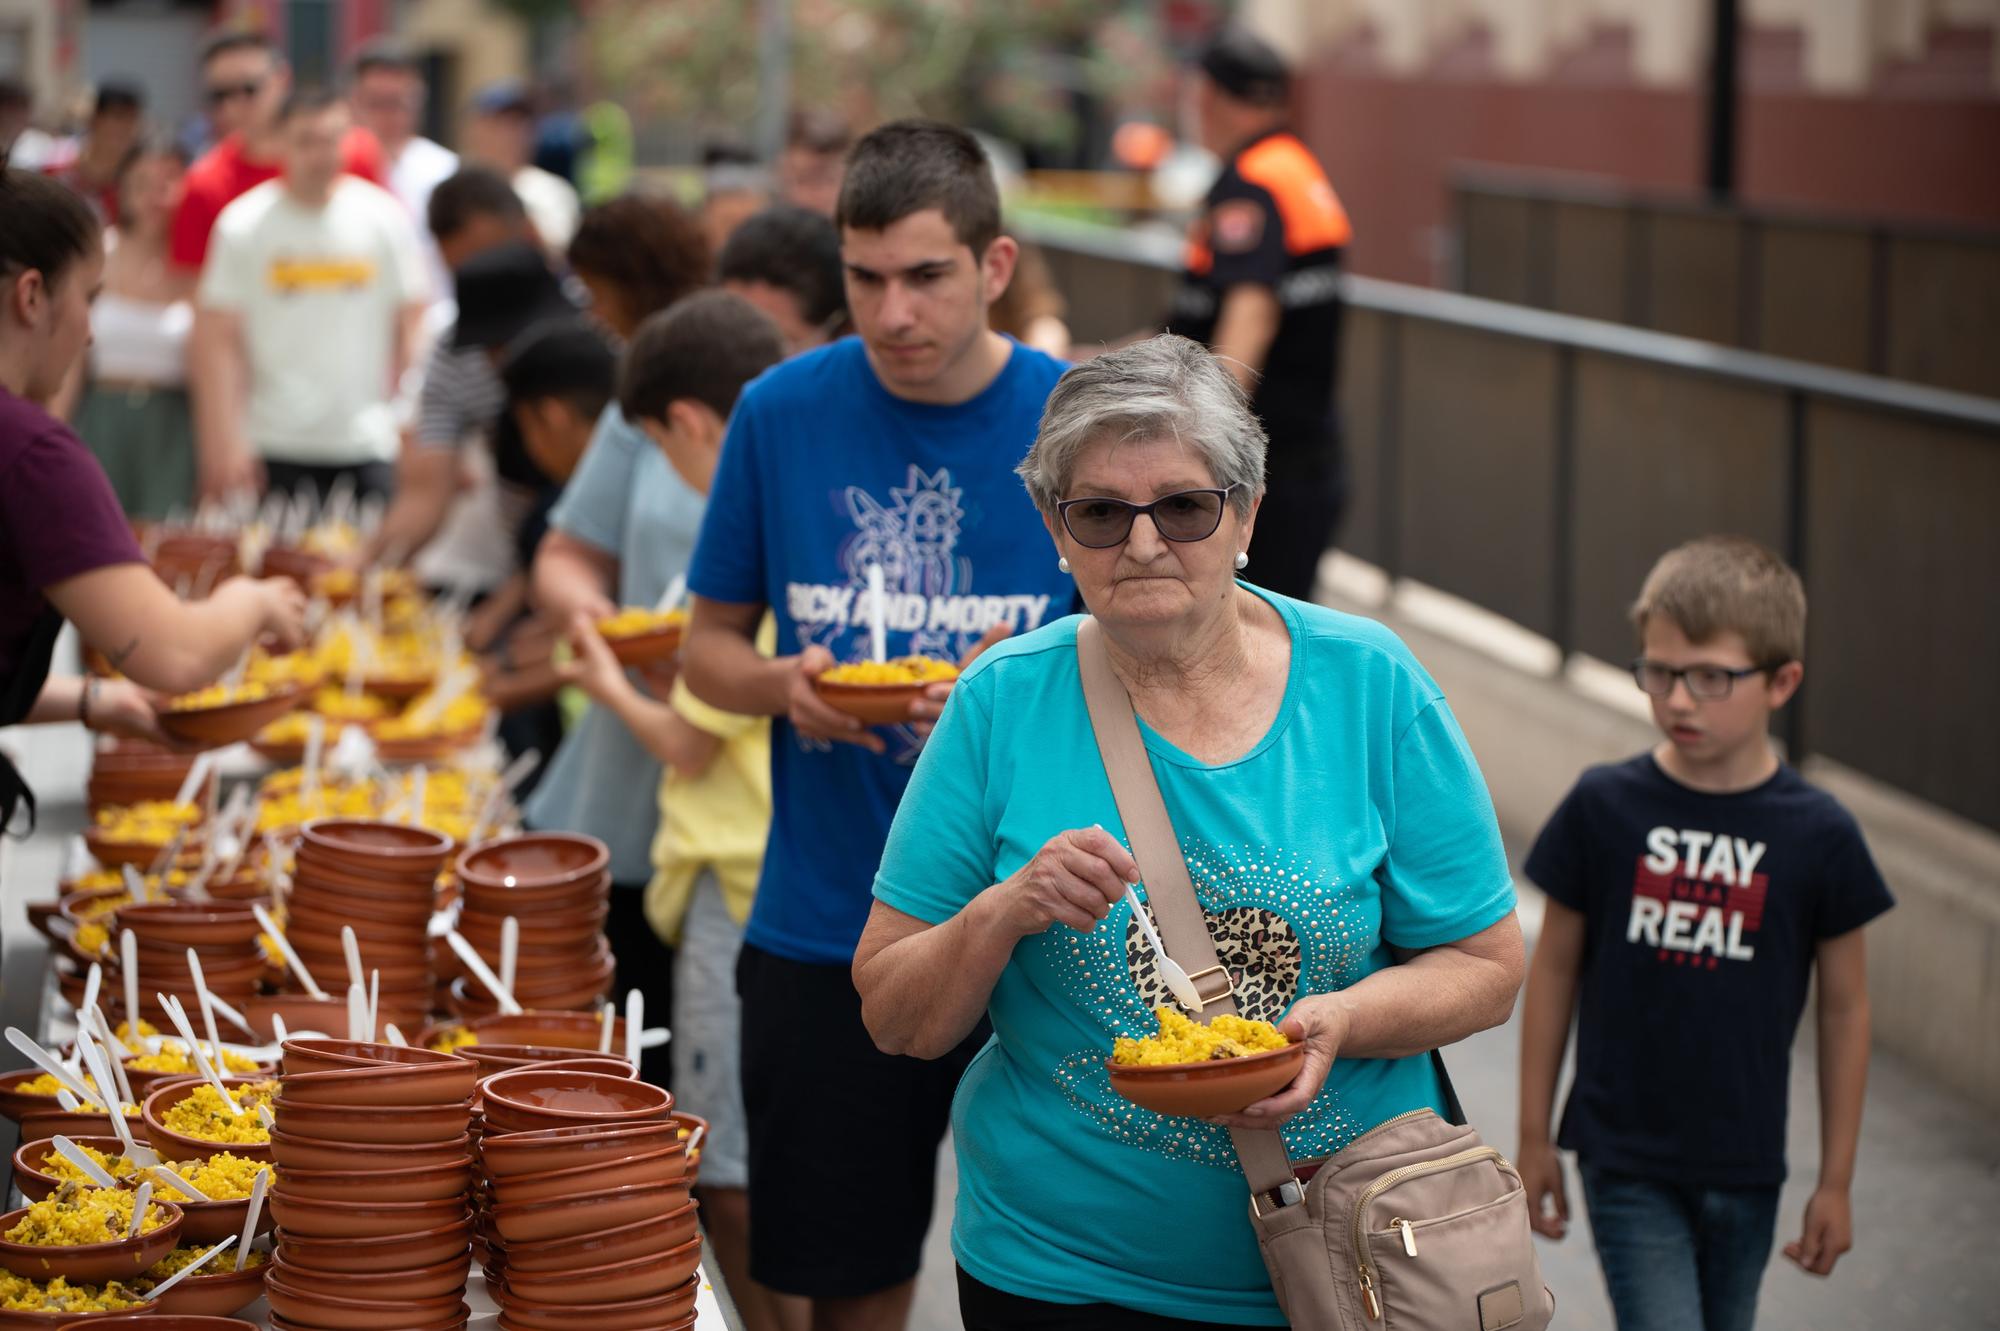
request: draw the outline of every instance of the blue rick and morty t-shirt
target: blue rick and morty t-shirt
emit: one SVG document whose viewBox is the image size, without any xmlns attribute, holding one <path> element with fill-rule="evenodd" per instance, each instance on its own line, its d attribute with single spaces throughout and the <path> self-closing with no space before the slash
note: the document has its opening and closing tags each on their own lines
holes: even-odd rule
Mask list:
<svg viewBox="0 0 2000 1331">
<path fill-rule="evenodd" d="M 1244 1015 L 1276 1021 L 1301 997 L 1345 988 L 1391 962 L 1389 944 L 1414 950 L 1465 938 L 1504 919 L 1516 902 L 1492 806 L 1472 755 L 1437 686 L 1393 633 L 1373 622 L 1259 591 L 1284 616 L 1293 642 L 1287 691 L 1268 734 L 1239 760 L 1212 766 L 1195 760 L 1140 723 L 1152 763 L 1222 961 L 1230 968 Z M 958 1261 L 981 1282 L 1026 1297 L 1065 1303 L 1104 1301 L 1176 1318 L 1256 1325 L 1283 1325 L 1247 1219 L 1247 1189 L 1225 1130 L 1195 1119 L 1160 1117 L 1112 1092 L 1102 1065 L 1115 1037 L 1153 1033 L 1152 1009 L 1171 1002 L 1126 903 L 1085 935 L 1060 925 L 1018 944 L 989 1001 L 994 1037 L 969 1067 L 955 1099 L 953 1126 L 961 1168 L 953 1242 Z M 1087 714 L 1076 665 L 1074 617 L 992 649 L 962 677 L 903 798 L 873 891 L 883 903 L 939 924 L 1022 866 L 1056 833 L 1099 823 L 1125 839 Z M 1283 1130 L 1294 1159 L 1328 1154 L 1395 1113 L 1442 1101 L 1428 1058 L 1338 1060 L 1321 1095 Z"/>
</svg>

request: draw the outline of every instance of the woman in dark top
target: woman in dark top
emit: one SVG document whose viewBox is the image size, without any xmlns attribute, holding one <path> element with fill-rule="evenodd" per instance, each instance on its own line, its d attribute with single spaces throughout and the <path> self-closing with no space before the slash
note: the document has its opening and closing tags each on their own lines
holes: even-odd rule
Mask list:
<svg viewBox="0 0 2000 1331">
<path fill-rule="evenodd" d="M 46 410 L 89 342 L 89 305 L 102 277 L 104 255 L 98 224 L 85 204 L 57 181 L 0 164 L 0 725 L 79 720 L 91 729 L 158 739 L 150 688 L 172 693 L 200 688 L 225 672 L 251 643 L 268 634 L 287 649 L 302 641 L 303 595 L 287 580 L 230 579 L 204 601 L 183 604 L 149 568 L 102 468 L 78 438 Z M 85 642 L 103 651 L 126 679 L 111 681 L 48 678 L 54 641 L 64 619 L 74 622 Z M 28 793 L 9 762 L 0 757 L 0 830 Z"/>
</svg>

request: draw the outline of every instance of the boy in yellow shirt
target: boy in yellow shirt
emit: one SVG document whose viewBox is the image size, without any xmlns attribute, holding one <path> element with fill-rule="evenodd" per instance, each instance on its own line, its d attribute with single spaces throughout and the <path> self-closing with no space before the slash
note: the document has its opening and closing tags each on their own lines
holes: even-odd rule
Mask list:
<svg viewBox="0 0 2000 1331">
<path fill-rule="evenodd" d="M 660 792 L 660 823 L 653 845 L 655 875 L 646 891 L 646 916 L 658 935 L 679 947 L 674 978 L 673 1084 L 678 1107 L 710 1121 L 702 1162 L 701 1215 L 744 1325 L 754 1331 L 779 1327 L 778 1297 L 752 1284 L 748 1274 L 747 1137 L 739 1067 L 740 1012 L 734 970 L 762 861 L 771 810 L 769 720 L 722 712 L 695 698 L 678 679 L 664 703 L 639 690 L 587 616 L 569 626 L 576 657 L 563 676 L 613 712 L 665 767 Z M 626 418 L 642 426 L 689 487 L 706 495 L 720 456 L 726 420 L 743 385 L 784 356 L 776 325 L 741 297 L 713 290 L 689 297 L 642 324 L 625 353 L 618 396 Z M 768 655 L 775 649 L 775 625 L 767 616 L 757 644 Z"/>
</svg>

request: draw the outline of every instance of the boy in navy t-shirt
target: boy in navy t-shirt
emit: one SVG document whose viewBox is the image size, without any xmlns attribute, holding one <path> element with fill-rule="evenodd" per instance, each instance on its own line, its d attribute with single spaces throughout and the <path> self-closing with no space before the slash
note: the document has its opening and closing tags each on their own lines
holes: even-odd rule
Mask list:
<svg viewBox="0 0 2000 1331">
<path fill-rule="evenodd" d="M 1850 1196 L 1869 1054 L 1869 1016 L 1862 926 L 1894 904 L 1851 814 L 1777 758 L 1768 739 L 1769 718 L 1800 686 L 1806 602 L 1799 577 L 1773 553 L 1743 538 L 1708 537 L 1673 549 L 1654 566 L 1631 613 L 1643 644 L 1633 672 L 1666 739 L 1649 753 L 1587 771 L 1542 829 L 1525 868 L 1549 899 L 1527 986 L 1522 1034 L 1520 1168 L 1540 1234 L 1560 1239 L 1569 1216 L 1557 1146 L 1575 1150 L 1601 1266 L 1620 1328 L 1732 1330 L 1751 1327 L 1784 1177 L 1789 1051 L 1817 965 L 1821 1152 L 1819 1182 L 1786 1255 L 1811 1274 L 1826 1275 L 1852 1243 Z M 1548 1126 L 1572 1010 L 1578 1015 L 1576 1074 L 1555 1142 Z"/>
<path fill-rule="evenodd" d="M 885 622 L 887 654 L 963 659 L 1005 633 L 1026 631 L 1073 611 L 1075 586 L 1049 552 L 1044 524 L 1013 470 L 1027 451 L 1062 363 L 988 330 L 987 307 L 1008 285 L 1017 249 L 1001 232 L 997 191 L 981 148 L 963 130 L 922 122 L 893 122 L 866 136 L 851 153 L 837 212 L 848 302 L 858 335 L 784 362 L 749 384 L 732 414 L 688 580 L 694 598 L 682 669 L 696 696 L 731 713 L 772 715 L 772 828 L 736 974 L 742 1003 L 742 1079 L 749 1134 L 751 1278 L 778 1293 L 807 1297 L 842 1325 L 900 1326 L 906 1318 L 932 1205 L 937 1153 L 960 1072 L 987 1035 L 983 1026 L 953 1055 L 929 1062 L 881 1054 L 865 1030 L 850 970 L 889 825 L 949 686 L 937 684 L 898 726 L 871 729 L 817 697 L 812 680 L 834 664 L 868 659 L 876 614 Z M 753 640 L 768 607 L 778 626 L 777 658 L 759 655 Z M 839 1147 L 830 1150 L 828 1109 L 839 1117 Z"/>
</svg>

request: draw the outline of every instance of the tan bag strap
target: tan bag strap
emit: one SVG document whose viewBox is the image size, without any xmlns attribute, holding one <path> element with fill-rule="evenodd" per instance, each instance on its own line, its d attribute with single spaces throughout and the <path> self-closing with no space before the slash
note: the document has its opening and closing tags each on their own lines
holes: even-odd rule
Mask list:
<svg viewBox="0 0 2000 1331">
<path fill-rule="evenodd" d="M 1204 1002 L 1201 1020 L 1236 1011 L 1233 980 L 1219 961 L 1208 926 L 1142 739 L 1129 695 L 1113 670 L 1096 620 L 1087 616 L 1078 625 L 1077 646 L 1080 675 L 1093 730 L 1131 851 L 1138 866 L 1166 953 L 1187 972 Z M 1231 1130 L 1231 1136 L 1254 1194 L 1270 1194 L 1295 1178 L 1282 1138 L 1276 1131 Z"/>
</svg>

